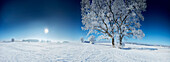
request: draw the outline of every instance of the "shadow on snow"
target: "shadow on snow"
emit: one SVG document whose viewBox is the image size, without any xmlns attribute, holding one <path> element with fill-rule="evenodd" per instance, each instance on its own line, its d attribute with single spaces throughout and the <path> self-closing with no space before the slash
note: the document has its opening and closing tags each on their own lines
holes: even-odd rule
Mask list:
<svg viewBox="0 0 170 62">
<path fill-rule="evenodd" d="M 156 48 L 120 48 L 123 50 L 129 50 L 133 49 L 140 50 L 159 50 Z"/>
<path fill-rule="evenodd" d="M 155 50 L 159 50 L 156 48 L 152 48 L 140 47 L 142 48 L 138 47 L 140 48 L 134 47 L 129 47 L 127 48 L 121 48 L 119 49 L 126 50 L 150 50 L 154 51 Z M 113 46 L 110 44 L 95 44 L 98 45 L 109 46 Z"/>
</svg>

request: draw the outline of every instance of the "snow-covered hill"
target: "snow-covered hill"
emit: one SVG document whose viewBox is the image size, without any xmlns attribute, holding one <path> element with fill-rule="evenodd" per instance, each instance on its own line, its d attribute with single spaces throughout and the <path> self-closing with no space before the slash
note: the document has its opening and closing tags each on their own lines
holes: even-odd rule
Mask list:
<svg viewBox="0 0 170 62">
<path fill-rule="evenodd" d="M 126 44 L 126 47 L 121 49 L 116 48 L 112 48 L 111 44 L 107 43 L 97 44 L 91 45 L 93 44 L 73 43 L 36 43 L 18 42 L 14 42 L 10 43 L 0 43 L 0 62 L 170 62 L 170 49 L 165 47 L 153 46 L 147 46 L 130 44 Z"/>
</svg>

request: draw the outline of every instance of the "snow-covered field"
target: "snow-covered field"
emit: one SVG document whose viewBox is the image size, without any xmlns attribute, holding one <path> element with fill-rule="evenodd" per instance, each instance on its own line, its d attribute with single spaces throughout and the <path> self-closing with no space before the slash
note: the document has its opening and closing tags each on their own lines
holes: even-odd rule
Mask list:
<svg viewBox="0 0 170 62">
<path fill-rule="evenodd" d="M 102 43 L 98 44 L 91 45 L 93 44 L 77 43 L 36 43 L 18 42 L 12 42 L 10 43 L 0 43 L 0 62 L 170 62 L 170 48 L 165 47 L 153 46 L 134 45 L 130 44 L 126 44 L 126 47 L 122 49 L 114 48 L 112 48 L 111 44 L 106 44 Z"/>
</svg>

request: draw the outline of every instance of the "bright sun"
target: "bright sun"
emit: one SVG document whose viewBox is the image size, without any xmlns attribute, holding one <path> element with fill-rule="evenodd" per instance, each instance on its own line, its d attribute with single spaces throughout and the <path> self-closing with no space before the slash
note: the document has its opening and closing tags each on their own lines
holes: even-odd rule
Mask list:
<svg viewBox="0 0 170 62">
<path fill-rule="evenodd" d="M 45 28 L 44 31 L 45 35 L 46 34 L 49 32 L 48 28 Z"/>
</svg>

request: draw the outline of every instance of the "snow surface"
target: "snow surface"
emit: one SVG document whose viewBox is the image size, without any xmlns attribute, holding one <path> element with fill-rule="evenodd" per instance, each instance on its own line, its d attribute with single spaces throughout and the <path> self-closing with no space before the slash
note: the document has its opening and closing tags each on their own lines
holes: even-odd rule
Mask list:
<svg viewBox="0 0 170 62">
<path fill-rule="evenodd" d="M 30 43 L 26 42 L 12 42 L 10 43 L 0 43 L 0 62 L 170 62 L 170 48 L 157 46 L 146 46 L 140 45 L 126 44 L 126 47 L 121 49 L 116 48 L 112 48 L 111 44 L 109 43 L 92 44 L 82 43 L 42 43 L 34 42 Z"/>
</svg>

